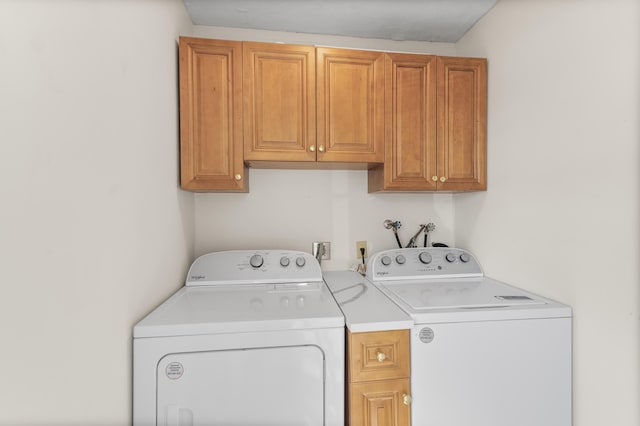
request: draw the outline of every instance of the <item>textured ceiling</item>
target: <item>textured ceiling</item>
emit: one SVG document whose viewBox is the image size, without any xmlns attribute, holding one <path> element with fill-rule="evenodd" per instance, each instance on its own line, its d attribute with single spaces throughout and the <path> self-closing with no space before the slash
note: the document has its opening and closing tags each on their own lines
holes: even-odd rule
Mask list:
<svg viewBox="0 0 640 426">
<path fill-rule="evenodd" d="M 456 42 L 486 13 L 494 6 L 498 0 L 298 0 L 183 0 L 193 22 L 198 25 L 243 28 L 384 39 L 441 42 Z"/>
</svg>

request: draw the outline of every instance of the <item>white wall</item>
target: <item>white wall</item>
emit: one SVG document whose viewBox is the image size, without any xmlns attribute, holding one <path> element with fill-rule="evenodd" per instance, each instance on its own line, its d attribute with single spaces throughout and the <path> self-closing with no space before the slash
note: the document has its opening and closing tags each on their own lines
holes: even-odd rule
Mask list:
<svg viewBox="0 0 640 426">
<path fill-rule="evenodd" d="M 367 194 L 367 171 L 334 171 L 250 170 L 250 194 L 197 194 L 196 199 L 196 253 L 201 254 L 211 251 L 230 249 L 285 248 L 311 252 L 312 241 L 331 241 L 331 260 L 321 263 L 324 270 L 348 269 L 356 264 L 356 241 L 367 240 L 369 253 L 397 247 L 392 232 L 383 227 L 384 219 L 401 220 L 402 226 L 399 232 L 402 243 L 406 244 L 421 223 L 434 222 L 436 226 L 432 240 L 452 243 L 453 231 L 451 225 L 453 214 L 450 194 Z M 420 235 L 419 244 L 423 241 Z"/>
<path fill-rule="evenodd" d="M 640 54 L 640 3 L 636 0 L 592 1 L 566 1 L 502 0 L 457 44 L 459 55 L 487 56 L 489 65 L 488 192 L 455 196 L 455 240 L 477 253 L 486 273 L 570 304 L 574 310 L 574 424 L 582 426 L 637 426 L 640 422 L 639 360 L 639 228 Z"/>
<path fill-rule="evenodd" d="M 123 425 L 131 423 L 131 326 L 181 284 L 193 254 L 193 195 L 178 190 L 177 35 L 191 27 L 181 0 L 138 1 L 78 0 L 57 1 L 7 0 L 0 2 L 0 284 L 0 336 L 3 373 L 0 382 L 0 425 Z"/>
<path fill-rule="evenodd" d="M 384 219 L 400 220 L 403 225 L 399 232 L 404 245 L 418 229 L 420 223 L 434 222 L 436 226 L 432 240 L 453 243 L 453 218 L 451 194 L 367 194 L 367 171 L 352 171 L 266 170 L 250 169 L 249 194 L 196 194 L 196 254 L 225 249 L 286 248 L 310 252 L 312 241 L 330 241 L 332 245 L 331 260 L 322 263 L 323 270 L 349 269 L 357 263 L 355 241 L 367 240 L 370 253 L 397 246 L 391 231 L 383 228 Z M 454 55 L 456 50 L 454 44 L 382 40 L 211 27 L 195 26 L 194 35 L 211 38 L 293 43 L 312 45 L 327 45 L 346 48 Z"/>
</svg>

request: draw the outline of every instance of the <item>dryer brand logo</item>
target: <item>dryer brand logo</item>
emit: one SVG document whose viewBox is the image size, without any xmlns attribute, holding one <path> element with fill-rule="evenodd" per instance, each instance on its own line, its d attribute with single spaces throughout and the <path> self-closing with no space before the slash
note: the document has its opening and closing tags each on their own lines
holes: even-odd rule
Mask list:
<svg viewBox="0 0 640 426">
<path fill-rule="evenodd" d="M 168 364 L 165 370 L 166 375 L 169 379 L 174 380 L 181 378 L 184 372 L 184 368 L 182 364 L 179 362 L 170 362 L 172 363 Z"/>
<path fill-rule="evenodd" d="M 193 275 L 192 274 L 191 279 L 195 281 L 203 280 L 207 277 L 204 275 Z"/>
</svg>

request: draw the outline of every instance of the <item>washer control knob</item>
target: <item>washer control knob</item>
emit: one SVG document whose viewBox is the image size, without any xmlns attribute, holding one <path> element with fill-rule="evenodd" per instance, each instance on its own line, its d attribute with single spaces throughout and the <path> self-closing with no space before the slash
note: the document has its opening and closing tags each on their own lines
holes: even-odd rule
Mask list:
<svg viewBox="0 0 640 426">
<path fill-rule="evenodd" d="M 404 255 L 398 255 L 395 260 L 396 260 L 397 263 L 401 265 L 405 263 L 406 261 L 406 259 Z"/>
<path fill-rule="evenodd" d="M 290 259 L 288 257 L 284 256 L 280 259 L 280 265 L 283 267 L 288 267 L 290 263 Z"/>
<path fill-rule="evenodd" d="M 382 264 L 385 266 L 389 266 L 391 263 L 391 258 L 389 256 L 385 255 L 386 256 L 382 256 L 381 260 L 380 258 Z"/>
<path fill-rule="evenodd" d="M 421 263 L 426 264 L 427 264 L 431 263 L 432 259 L 432 256 L 427 252 L 421 252 L 418 257 Z"/>
<path fill-rule="evenodd" d="M 262 255 L 256 254 L 252 256 L 251 256 L 249 264 L 254 268 L 258 268 L 262 266 L 264 262 Z"/>
<path fill-rule="evenodd" d="M 296 258 L 296 265 L 299 267 L 304 267 L 306 263 L 306 261 L 304 257 L 300 256 Z"/>
<path fill-rule="evenodd" d="M 460 260 L 464 263 L 465 263 L 469 262 L 470 258 L 469 254 L 465 253 L 462 253 L 460 256 Z"/>
<path fill-rule="evenodd" d="M 456 258 L 454 254 L 452 253 L 447 253 L 445 257 L 446 260 L 450 263 L 454 262 Z"/>
</svg>

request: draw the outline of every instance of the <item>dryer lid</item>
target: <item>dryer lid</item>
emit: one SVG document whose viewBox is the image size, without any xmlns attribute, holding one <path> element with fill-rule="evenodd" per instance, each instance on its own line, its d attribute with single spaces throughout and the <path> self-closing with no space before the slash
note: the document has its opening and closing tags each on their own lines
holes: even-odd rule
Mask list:
<svg viewBox="0 0 640 426">
<path fill-rule="evenodd" d="M 134 327 L 134 338 L 143 337 L 178 336 L 242 332 L 344 327 L 344 317 L 324 282 L 305 283 L 268 284 L 192 287 L 184 286 Z"/>
</svg>

